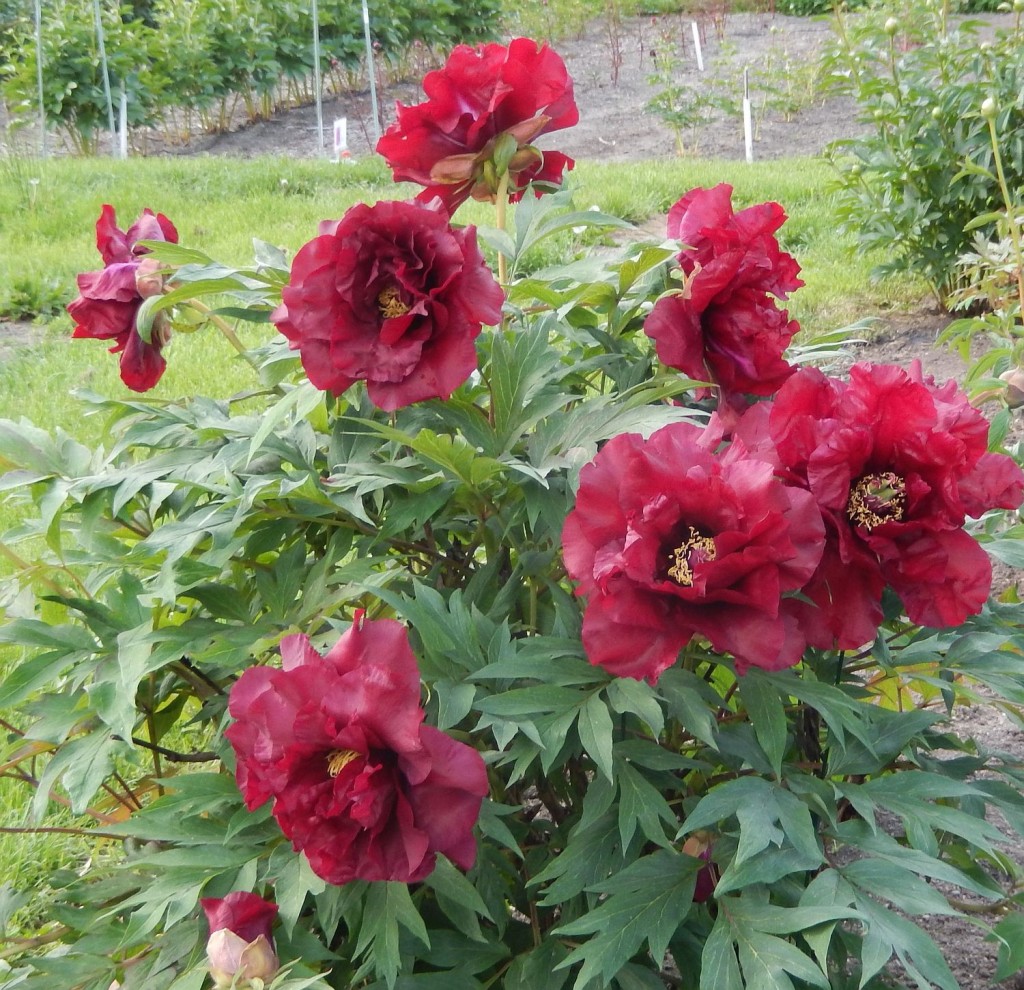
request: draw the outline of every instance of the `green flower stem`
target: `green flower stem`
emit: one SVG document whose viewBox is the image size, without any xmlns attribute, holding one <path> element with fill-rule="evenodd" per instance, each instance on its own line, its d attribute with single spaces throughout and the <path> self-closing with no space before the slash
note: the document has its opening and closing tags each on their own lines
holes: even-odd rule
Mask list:
<svg viewBox="0 0 1024 990">
<path fill-rule="evenodd" d="M 1016 266 L 1016 277 L 1020 319 L 1024 321 L 1024 250 L 1022 246 L 1021 228 L 1017 218 L 1015 204 L 1006 180 L 995 122 L 995 114 L 986 114 L 992 147 L 997 178 L 1006 211 L 1011 242 L 1013 247 Z"/>
<path fill-rule="evenodd" d="M 507 169 L 500 178 L 498 188 L 495 195 L 496 215 L 496 228 L 504 232 L 507 227 L 507 210 L 509 198 L 508 192 L 510 176 Z M 507 286 L 508 279 L 508 260 L 503 252 L 498 252 L 498 280 L 503 289 Z"/>
<path fill-rule="evenodd" d="M 8 547 L 4 542 L 0 540 L 0 556 L 5 558 L 23 573 L 28 574 L 34 571 L 40 571 L 41 568 L 26 561 Z M 39 573 L 38 580 L 59 596 L 65 594 L 65 589 L 54 580 Z M 78 587 L 84 596 L 91 599 L 92 596 L 79 578 L 71 571 L 65 567 L 60 569 L 66 572 Z"/>
<path fill-rule="evenodd" d="M 190 299 L 184 304 L 204 316 L 210 324 L 217 328 L 229 343 L 244 360 L 258 373 L 260 372 L 259 364 L 238 337 L 231 326 L 221 317 L 215 314 L 208 306 L 196 299 Z"/>
</svg>

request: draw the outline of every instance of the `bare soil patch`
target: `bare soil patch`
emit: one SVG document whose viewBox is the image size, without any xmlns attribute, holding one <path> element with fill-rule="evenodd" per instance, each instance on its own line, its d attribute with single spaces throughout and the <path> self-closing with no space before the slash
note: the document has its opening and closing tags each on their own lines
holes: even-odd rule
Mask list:
<svg viewBox="0 0 1024 990">
<path fill-rule="evenodd" d="M 660 61 L 671 60 L 673 81 L 694 91 L 736 83 L 746 66 L 753 74 L 771 64 L 779 81 L 786 75 L 813 64 L 832 36 L 828 21 L 767 14 L 729 14 L 719 34 L 711 23 L 700 24 L 704 72 L 698 69 L 690 17 L 671 15 L 627 18 L 614 23 L 603 20 L 582 26 L 577 34 L 556 44 L 573 78 L 581 119 L 577 126 L 540 141 L 581 159 L 619 161 L 672 157 L 676 152 L 672 131 L 646 106 L 663 85 L 651 81 Z M 831 140 L 855 135 L 860 128 L 851 99 L 814 97 L 790 116 L 777 111 L 758 112 L 763 96 L 755 86 L 750 93 L 758 126 L 754 150 L 755 159 L 820 154 Z M 271 120 L 237 128 L 229 133 L 196 138 L 178 151 L 245 157 L 267 154 L 307 157 L 321 156 L 315 107 L 307 106 L 283 111 Z M 330 95 L 322 104 L 328 145 L 332 120 L 347 117 L 350 152 L 357 157 L 373 153 L 375 136 L 369 92 L 361 91 Z M 741 160 L 745 154 L 741 119 L 718 113 L 693 136 L 686 134 L 687 150 L 705 157 Z M 415 103 L 423 98 L 418 82 L 381 83 L 378 94 L 383 128 L 394 120 L 394 102 Z"/>
</svg>

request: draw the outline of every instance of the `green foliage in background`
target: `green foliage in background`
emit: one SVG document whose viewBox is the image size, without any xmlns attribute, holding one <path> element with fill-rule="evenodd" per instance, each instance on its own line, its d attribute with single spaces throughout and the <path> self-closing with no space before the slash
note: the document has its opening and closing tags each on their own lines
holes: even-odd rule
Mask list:
<svg viewBox="0 0 1024 990">
<path fill-rule="evenodd" d="M 926 278 L 941 301 L 953 288 L 958 258 L 972 247 L 971 222 L 1003 206 L 993 171 L 993 149 L 981 104 L 987 99 L 993 100 L 1009 189 L 1018 202 L 1024 197 L 1024 39 L 1018 11 L 1010 28 L 998 30 L 983 44 L 978 23 L 953 21 L 945 7 L 931 1 L 881 8 L 859 18 L 839 18 L 838 40 L 826 63 L 837 90 L 853 95 L 870 130 L 866 136 L 833 145 L 840 192 L 840 214 L 845 228 L 856 233 L 864 247 L 884 249 L 891 257 L 879 267 L 879 272 L 912 271 Z"/>
<path fill-rule="evenodd" d="M 163 127 L 170 136 L 189 137 L 193 126 L 192 114 L 205 129 L 223 129 L 239 102 L 251 120 L 264 117 L 287 100 L 312 99 L 312 23 L 309 4 L 263 0 L 155 0 L 140 10 L 106 1 L 102 5 L 106 49 L 115 103 L 122 85 L 128 94 L 129 126 Z M 95 151 L 108 120 L 92 0 L 57 0 L 46 5 L 43 20 L 44 106 L 49 125 L 61 131 L 79 151 Z M 375 13 L 370 31 L 382 65 L 400 61 L 414 44 L 430 49 L 494 36 L 499 7 L 491 0 L 468 7 L 445 0 L 400 0 Z M 0 10 L 0 52 L 12 63 L 2 89 L 8 106 L 18 115 L 31 116 L 38 103 L 36 54 L 30 8 L 7 0 Z M 320 4 L 321 72 L 344 71 L 365 76 L 362 17 L 358 6 L 341 0 L 325 0 Z"/>
</svg>

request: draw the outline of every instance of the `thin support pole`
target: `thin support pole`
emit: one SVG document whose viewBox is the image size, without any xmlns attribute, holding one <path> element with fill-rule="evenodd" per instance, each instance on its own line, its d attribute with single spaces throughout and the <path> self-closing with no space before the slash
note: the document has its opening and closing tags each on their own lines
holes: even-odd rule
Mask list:
<svg viewBox="0 0 1024 990">
<path fill-rule="evenodd" d="M 370 93 L 375 145 L 379 141 L 381 134 L 376 85 L 376 77 L 373 50 L 370 32 L 370 20 L 367 0 L 362 0 L 362 10 Z"/>
<path fill-rule="evenodd" d="M 315 98 L 317 129 L 317 147 L 322 152 L 325 146 L 324 135 L 322 97 L 321 61 L 318 9 L 318 0 L 311 0 L 311 11 L 313 31 L 313 53 Z"/>
<path fill-rule="evenodd" d="M 93 4 L 97 39 L 101 63 L 105 98 L 107 106 L 109 130 L 111 138 L 111 152 L 116 156 L 118 146 L 108 63 L 105 48 L 104 30 L 102 25 L 100 5 L 99 0 L 94 0 Z"/>
<path fill-rule="evenodd" d="M 42 20 L 41 15 L 41 0 L 34 0 L 35 36 L 37 71 L 37 79 L 39 110 L 40 144 L 40 152 L 43 159 L 47 159 L 47 132 L 44 97 L 43 78 Z"/>
</svg>

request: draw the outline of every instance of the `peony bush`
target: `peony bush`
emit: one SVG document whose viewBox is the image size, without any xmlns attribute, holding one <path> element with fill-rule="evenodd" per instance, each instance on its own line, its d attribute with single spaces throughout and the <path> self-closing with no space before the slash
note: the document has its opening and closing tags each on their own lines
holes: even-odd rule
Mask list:
<svg viewBox="0 0 1024 990">
<path fill-rule="evenodd" d="M 779 245 L 786 214 L 777 202 L 735 207 L 727 185 L 681 192 L 661 244 L 630 240 L 629 224 L 571 203 L 565 156 L 532 142 L 577 120 L 570 79 L 556 53 L 527 39 L 458 50 L 380 144 L 396 176 L 424 187 L 414 200 L 361 205 L 324 224 L 292 258 L 264 243 L 252 268 L 228 268 L 178 240 L 170 220 L 149 210 L 125 233 L 104 204 L 97 229 L 104 271 L 81 275 L 74 336 L 113 341 L 126 387 L 146 396 L 80 396 L 110 427 L 98 450 L 25 422 L 0 422 L 1 487 L 25 509 L 2 543 L 15 572 L 3 589 L 0 641 L 18 652 L 0 687 L 7 733 L 2 771 L 34 788 L 33 825 L 79 836 L 81 855 L 33 901 L 9 884 L 4 902 L 25 933 L 0 950 L 3 987 L 194 990 L 204 987 L 426 990 L 661 990 L 956 988 L 956 978 L 920 919 L 965 913 L 996 943 L 999 979 L 1024 966 L 1021 872 L 1005 845 L 1024 832 L 1021 762 L 952 733 L 948 719 L 958 703 L 986 703 L 1019 720 L 1024 642 L 1014 590 L 993 590 L 991 558 L 1019 563 L 1024 474 L 954 382 L 937 383 L 914 368 L 856 363 L 844 377 L 812 363 L 829 354 L 778 305 L 801 286 L 797 261 Z M 181 330 L 218 333 L 253 368 L 253 389 L 228 401 L 160 395 L 159 375 Z M 530 250 L 550 234 L 585 224 L 622 231 L 619 248 L 528 274 Z M 457 207 L 469 197 L 495 201 L 494 228 L 460 227 Z M 44 823 L 52 804 L 68 806 L 66 825 Z"/>
</svg>

